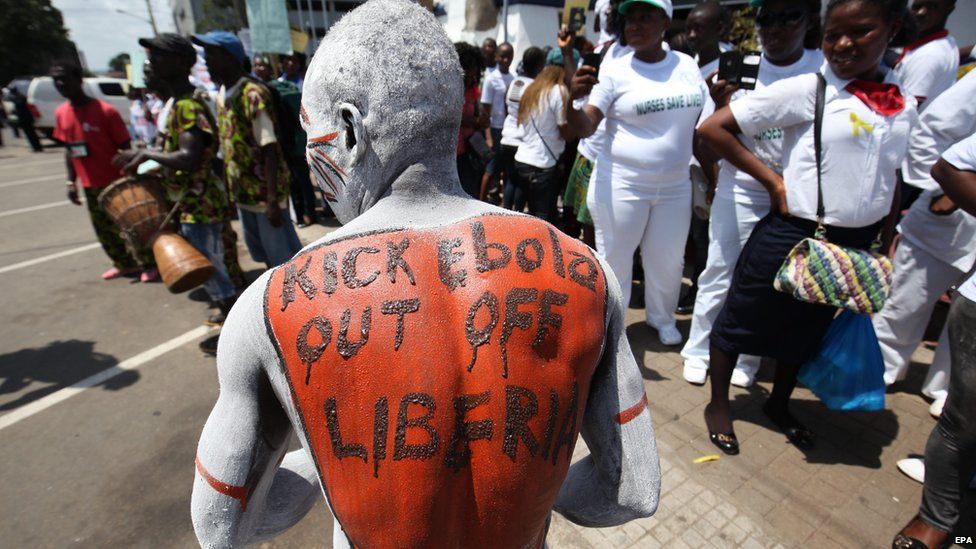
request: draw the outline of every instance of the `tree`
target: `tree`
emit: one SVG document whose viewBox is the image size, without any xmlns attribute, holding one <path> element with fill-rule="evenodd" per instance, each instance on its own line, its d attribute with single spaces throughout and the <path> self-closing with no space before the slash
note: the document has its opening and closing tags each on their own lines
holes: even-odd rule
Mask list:
<svg viewBox="0 0 976 549">
<path fill-rule="evenodd" d="M 130 58 L 129 54 L 124 52 L 118 54 L 109 60 L 108 64 L 110 69 L 114 71 L 121 72 L 125 72 L 126 65 L 130 64 Z"/>
<path fill-rule="evenodd" d="M 237 31 L 244 27 L 236 10 L 232 0 L 202 0 L 202 16 L 196 23 L 195 28 L 195 32 L 200 33 L 204 33 L 215 30 Z"/>
<path fill-rule="evenodd" d="M 0 84 L 5 84 L 17 76 L 46 73 L 51 62 L 62 57 L 78 57 L 73 43 L 69 40 L 61 12 L 53 7 L 50 0 L 0 0 L 0 42 Z"/>
</svg>

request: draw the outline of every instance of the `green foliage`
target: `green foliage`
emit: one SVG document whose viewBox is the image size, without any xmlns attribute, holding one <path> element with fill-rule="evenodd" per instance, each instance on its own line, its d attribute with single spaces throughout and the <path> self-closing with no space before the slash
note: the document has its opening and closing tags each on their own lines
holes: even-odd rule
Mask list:
<svg viewBox="0 0 976 549">
<path fill-rule="evenodd" d="M 51 62 L 59 58 L 76 56 L 74 45 L 68 38 L 61 12 L 53 7 L 50 0 L 0 0 L 0 62 L 0 84 L 5 84 L 16 76 L 46 73 Z"/>
<path fill-rule="evenodd" d="M 129 54 L 124 52 L 118 54 L 109 60 L 108 64 L 110 68 L 114 71 L 125 72 L 125 66 L 130 63 L 130 58 Z"/>
<path fill-rule="evenodd" d="M 743 7 L 732 10 L 732 22 L 730 30 L 728 34 L 730 43 L 736 44 L 736 48 L 742 51 L 750 50 L 755 51 L 760 50 L 757 30 L 754 19 L 756 9 L 749 7 Z"/>
</svg>

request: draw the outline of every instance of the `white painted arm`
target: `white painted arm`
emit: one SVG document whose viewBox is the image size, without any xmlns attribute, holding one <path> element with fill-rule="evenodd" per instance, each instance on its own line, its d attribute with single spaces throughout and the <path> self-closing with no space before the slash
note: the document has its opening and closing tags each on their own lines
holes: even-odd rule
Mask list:
<svg viewBox="0 0 976 549">
<path fill-rule="evenodd" d="M 557 498 L 555 510 L 577 524 L 590 527 L 607 527 L 621 524 L 633 519 L 652 515 L 657 510 L 660 488 L 660 466 L 650 413 L 646 403 L 643 380 L 627 339 L 619 287 L 609 267 L 603 265 L 609 284 L 610 315 L 607 334 L 607 344 L 593 379 L 580 433 L 591 451 L 589 455 L 572 466 Z"/>
<path fill-rule="evenodd" d="M 284 456 L 292 433 L 292 426 L 269 380 L 265 365 L 276 367 L 277 355 L 266 334 L 263 318 L 263 291 L 268 277 L 263 277 L 248 289 L 231 312 L 222 330 L 217 359 L 220 393 L 216 404 L 203 430 L 197 451 L 196 468 L 191 507 L 193 524 L 198 540 L 203 547 L 239 547 L 274 536 L 299 521 L 312 506 L 319 491 L 314 468 L 303 450 Z"/>
</svg>

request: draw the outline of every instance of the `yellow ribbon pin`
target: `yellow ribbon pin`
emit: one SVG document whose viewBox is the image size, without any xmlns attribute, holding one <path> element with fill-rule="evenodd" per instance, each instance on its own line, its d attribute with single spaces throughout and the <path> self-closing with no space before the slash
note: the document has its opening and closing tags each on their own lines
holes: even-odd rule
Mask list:
<svg viewBox="0 0 976 549">
<path fill-rule="evenodd" d="M 868 133 L 873 133 L 873 125 L 863 121 L 853 112 L 850 113 L 850 118 L 853 128 L 853 133 L 854 137 L 858 137 L 860 133 L 860 129 L 862 128 Z"/>
</svg>

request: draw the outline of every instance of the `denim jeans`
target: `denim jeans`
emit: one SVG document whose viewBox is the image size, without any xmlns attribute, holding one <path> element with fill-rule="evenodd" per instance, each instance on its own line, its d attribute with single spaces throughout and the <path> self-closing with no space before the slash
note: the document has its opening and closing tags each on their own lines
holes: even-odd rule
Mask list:
<svg viewBox="0 0 976 549">
<path fill-rule="evenodd" d="M 557 179 L 557 165 L 549 168 L 540 168 L 516 161 L 515 165 L 518 176 L 519 182 L 523 188 L 525 199 L 529 209 L 529 213 L 551 223 L 555 224 L 557 220 L 557 202 L 559 191 L 559 183 Z"/>
<path fill-rule="evenodd" d="M 920 517 L 928 524 L 946 532 L 951 532 L 959 519 L 960 504 L 976 471 L 976 303 L 957 293 L 953 300 L 948 319 L 948 328 L 951 368 L 947 400 L 939 420 L 929 437 L 925 451 L 925 475 L 922 501 L 919 512 Z"/>
<path fill-rule="evenodd" d="M 257 212 L 249 211 L 239 208 L 239 216 L 244 235 L 245 243 L 254 261 L 266 264 L 269 269 L 285 263 L 301 250 L 302 246 L 286 209 L 282 211 L 282 225 L 276 228 L 271 225 L 264 212 Z"/>
<path fill-rule="evenodd" d="M 229 276 L 224 263 L 224 251 L 222 237 L 222 223 L 212 224 L 180 224 L 180 234 L 213 264 L 215 270 L 211 278 L 204 283 L 204 288 L 211 300 L 216 301 L 228 299 L 234 296 L 236 292 L 235 288 Z"/>
</svg>

